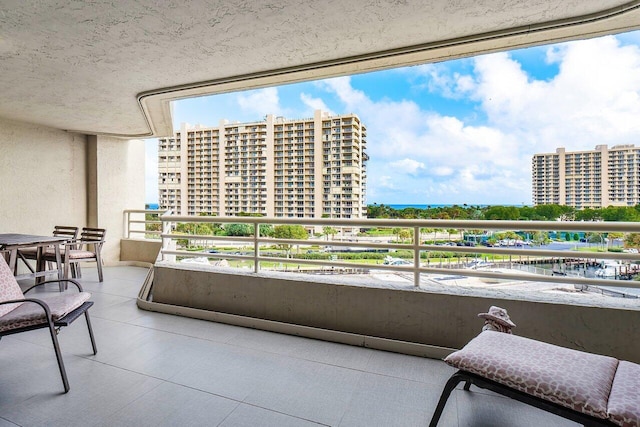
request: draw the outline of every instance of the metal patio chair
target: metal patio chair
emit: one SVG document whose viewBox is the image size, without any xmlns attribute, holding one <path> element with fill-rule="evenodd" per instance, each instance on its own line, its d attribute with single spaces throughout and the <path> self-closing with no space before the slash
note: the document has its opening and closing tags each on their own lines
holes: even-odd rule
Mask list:
<svg viewBox="0 0 640 427">
<path fill-rule="evenodd" d="M 4 336 L 44 328 L 49 330 L 63 383 L 65 394 L 70 388 L 57 336 L 61 328 L 69 325 L 84 313 L 88 329 L 94 355 L 98 353 L 89 317 L 88 310 L 93 304 L 89 299 L 92 294 L 83 291 L 81 285 L 76 281 L 71 279 L 51 280 L 34 285 L 23 292 L 6 262 L 4 256 L 0 256 L 0 339 Z M 29 298 L 24 295 L 37 287 L 42 287 L 49 283 L 59 283 L 62 282 L 69 282 L 77 286 L 78 292 L 63 291 L 60 285 L 60 294 L 43 298 Z"/>
<path fill-rule="evenodd" d="M 68 277 L 68 269 L 71 268 L 72 277 L 77 278 L 81 277 L 81 269 L 78 263 L 96 261 L 99 281 L 103 283 L 103 262 L 101 256 L 101 250 L 105 241 L 106 229 L 85 227 L 81 229 L 80 238 L 70 242 L 65 247 L 62 255 L 65 266 L 65 277 Z M 55 254 L 46 252 L 43 258 L 47 261 L 55 262 Z"/>
</svg>

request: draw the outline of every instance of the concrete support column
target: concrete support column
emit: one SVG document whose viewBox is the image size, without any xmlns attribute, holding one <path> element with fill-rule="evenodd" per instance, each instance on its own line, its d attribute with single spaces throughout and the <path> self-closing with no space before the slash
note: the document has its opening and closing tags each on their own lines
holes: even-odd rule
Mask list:
<svg viewBox="0 0 640 427">
<path fill-rule="evenodd" d="M 106 242 L 103 248 L 103 257 L 106 264 L 111 264 L 120 260 L 120 240 L 123 236 L 124 230 L 123 210 L 128 209 L 144 209 L 145 185 L 145 153 L 143 140 L 129 140 L 103 136 L 89 135 L 87 142 L 87 215 L 86 222 L 87 226 L 107 229 Z"/>
</svg>

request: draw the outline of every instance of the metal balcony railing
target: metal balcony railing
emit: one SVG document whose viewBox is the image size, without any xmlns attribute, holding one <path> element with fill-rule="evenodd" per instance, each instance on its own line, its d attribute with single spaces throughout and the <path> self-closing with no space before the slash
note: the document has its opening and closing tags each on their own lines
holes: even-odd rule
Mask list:
<svg viewBox="0 0 640 427">
<path fill-rule="evenodd" d="M 429 275 L 475 277 L 486 279 L 531 282 L 547 282 L 571 285 L 579 289 L 594 287 L 640 289 L 640 281 L 620 279 L 623 274 L 631 278 L 631 272 L 640 272 L 640 254 L 623 252 L 620 240 L 616 252 L 608 251 L 604 239 L 608 233 L 640 233 L 640 223 L 624 222 L 517 221 L 462 220 L 344 219 L 190 216 L 180 216 L 157 210 L 126 210 L 125 215 L 125 237 L 142 236 L 151 239 L 162 239 L 162 259 L 196 257 L 248 261 L 256 273 L 261 270 L 261 263 L 281 263 L 286 262 L 323 268 L 374 270 L 387 271 L 412 276 L 414 287 L 419 287 L 422 280 L 428 280 Z M 521 241 L 505 246 L 445 246 L 431 238 L 429 230 L 456 230 L 454 234 L 463 235 L 466 231 L 476 235 L 508 231 L 533 233 L 537 232 L 598 233 L 602 240 L 599 244 L 581 245 L 577 242 L 559 242 L 574 248 L 554 249 L 554 244 L 534 246 Z M 371 264 L 339 260 L 340 248 L 359 249 L 373 251 L 408 251 L 412 254 L 407 263 L 387 264 Z M 545 260 L 562 265 L 601 262 L 619 262 L 620 276 L 582 277 L 569 271 L 536 268 L 534 264 Z M 175 226 L 180 223 L 248 224 L 253 231 L 251 236 L 226 236 L 177 233 Z M 335 236 L 306 239 L 281 239 L 259 235 L 260 225 L 302 225 L 312 234 L 324 227 L 332 227 L 339 231 Z M 309 246 L 313 245 L 331 249 L 339 255 L 325 259 L 292 259 L 265 253 L 265 247 L 274 245 Z M 197 241 L 206 245 L 240 245 L 246 248 L 242 253 L 211 253 L 204 251 L 189 251 L 176 245 L 177 240 Z M 410 230 L 410 237 L 403 242 L 392 236 L 390 241 L 363 237 L 358 233 L 362 230 L 378 228 Z M 473 261 L 491 258 L 493 264 L 503 267 L 499 272 L 491 268 L 469 268 Z M 154 219 L 146 220 L 131 218 L 135 214 L 154 215 Z M 579 246 L 601 247 L 599 252 L 583 251 Z M 149 231 L 147 226 L 155 226 L 163 231 Z M 436 254 L 448 254 L 448 263 Z"/>
</svg>

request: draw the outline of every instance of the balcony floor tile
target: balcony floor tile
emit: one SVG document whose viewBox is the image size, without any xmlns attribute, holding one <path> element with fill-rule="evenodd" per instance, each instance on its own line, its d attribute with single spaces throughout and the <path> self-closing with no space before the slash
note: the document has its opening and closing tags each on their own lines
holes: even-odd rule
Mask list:
<svg viewBox="0 0 640 427">
<path fill-rule="evenodd" d="M 92 356 L 86 326 L 81 319 L 62 331 L 59 337 L 72 390 L 64 395 L 48 331 L 41 330 L 5 337 L 0 342 L 0 427 L 60 425 L 71 426 L 301 426 L 426 426 L 431 417 L 443 387 L 453 369 L 439 361 L 245 328 L 141 310 L 137 307 L 135 299 L 147 273 L 147 269 L 134 267 L 107 267 L 103 284 L 98 282 L 95 268 L 84 267 L 81 282 L 96 304 L 90 311 L 99 352 Z M 441 419 L 440 427 L 476 426 L 511 427 L 544 425 L 548 427 L 578 425 L 490 392 L 474 389 L 469 393 L 458 389 L 453 392 Z M 33 294 L 44 297 L 53 290 Z"/>
</svg>

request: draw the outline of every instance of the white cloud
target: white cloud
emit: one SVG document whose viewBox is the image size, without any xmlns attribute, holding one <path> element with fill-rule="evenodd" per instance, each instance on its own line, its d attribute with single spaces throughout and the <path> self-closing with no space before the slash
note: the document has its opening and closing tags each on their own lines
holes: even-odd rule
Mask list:
<svg viewBox="0 0 640 427">
<path fill-rule="evenodd" d="M 451 73 L 445 64 L 426 64 L 412 68 L 413 73 L 426 79 L 426 83 L 419 83 L 415 85 L 417 89 L 426 88 L 429 92 L 436 93 L 444 97 L 458 100 L 469 94 L 475 88 L 476 84 L 472 76 L 455 72 Z"/>
<path fill-rule="evenodd" d="M 408 174 L 412 175 L 416 175 L 425 170 L 425 164 L 412 159 L 406 158 L 404 159 L 392 162 L 389 165 L 390 167 L 399 169 Z"/>
<path fill-rule="evenodd" d="M 352 87 L 348 76 L 325 81 L 325 87 L 342 101 L 346 110 L 357 112 L 368 127 L 368 150 L 371 157 L 369 177 L 379 173 L 386 177 L 384 181 L 372 180 L 370 186 L 378 201 L 402 203 L 408 199 L 414 203 L 530 203 L 531 184 L 530 179 L 531 157 L 536 153 L 553 151 L 562 145 L 569 150 L 589 150 L 600 144 L 639 143 L 640 135 L 640 49 L 635 45 L 622 45 L 615 36 L 569 43 L 548 47 L 545 62 L 557 64 L 559 74 L 538 80 L 531 76 L 507 53 L 485 55 L 473 59 L 473 69 L 467 74 L 451 72 L 441 64 L 414 67 L 413 71 L 429 77 L 428 89 L 448 98 L 465 97 L 479 103 L 478 113 L 487 118 L 483 125 L 465 123 L 464 118 L 426 111 L 410 100 L 391 101 L 387 99 L 374 101 L 361 91 Z"/>
<path fill-rule="evenodd" d="M 637 46 L 621 46 L 615 37 L 607 36 L 602 38 L 570 43 L 549 49 L 559 62 L 559 74 L 547 82 L 529 79 L 516 63 L 505 54 L 490 55 L 477 58 L 476 63 L 479 84 L 476 94 L 488 116 L 490 125 L 528 140 L 531 152 L 552 151 L 560 145 L 570 149 L 592 149 L 599 144 L 636 143 L 640 132 L 640 69 L 640 51 Z"/>
<path fill-rule="evenodd" d="M 283 113 L 282 108 L 280 107 L 278 91 L 277 87 L 270 87 L 262 89 L 239 93 L 237 96 L 238 105 L 246 112 L 253 113 L 259 116 L 263 116 L 267 114 L 282 115 Z"/>
<path fill-rule="evenodd" d="M 331 115 L 336 114 L 330 110 L 330 109 L 321 98 L 316 98 L 304 93 L 300 93 L 300 100 L 313 111 L 319 109 L 327 112 Z"/>
<path fill-rule="evenodd" d="M 449 176 L 453 174 L 454 170 L 453 168 L 446 166 L 437 166 L 432 169 L 431 172 L 433 175 L 438 176 L 444 177 L 445 176 Z"/>
<path fill-rule="evenodd" d="M 391 176 L 383 175 L 378 178 L 378 182 L 379 186 L 384 188 L 391 189 L 393 189 L 392 190 L 396 188 L 394 184 Z"/>
<path fill-rule="evenodd" d="M 371 101 L 364 92 L 353 88 L 351 85 L 351 78 L 348 76 L 344 77 L 339 77 L 325 80 L 323 83 L 325 85 L 336 94 L 348 109 L 358 108 L 359 109 L 366 105 L 372 105 Z"/>
</svg>

